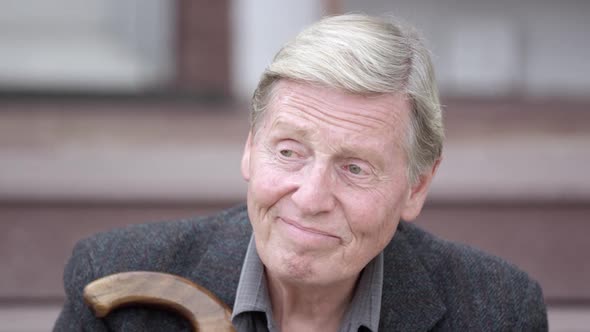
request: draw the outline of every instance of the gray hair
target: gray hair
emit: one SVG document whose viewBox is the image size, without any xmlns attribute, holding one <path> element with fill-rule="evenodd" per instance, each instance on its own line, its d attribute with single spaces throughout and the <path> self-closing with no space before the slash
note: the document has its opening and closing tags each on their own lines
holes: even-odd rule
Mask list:
<svg viewBox="0 0 590 332">
<path fill-rule="evenodd" d="M 275 83 L 282 79 L 288 79 L 337 88 L 351 93 L 363 95 L 401 93 L 408 96 L 412 109 L 405 148 L 408 162 L 408 180 L 415 185 L 421 175 L 428 171 L 441 156 L 444 137 L 442 114 L 430 53 L 417 33 L 412 29 L 391 20 L 358 14 L 347 14 L 325 18 L 303 30 L 295 39 L 284 45 L 264 72 L 255 91 L 252 99 L 251 120 L 251 130 L 255 132 L 259 121 L 269 101 Z"/>
</svg>

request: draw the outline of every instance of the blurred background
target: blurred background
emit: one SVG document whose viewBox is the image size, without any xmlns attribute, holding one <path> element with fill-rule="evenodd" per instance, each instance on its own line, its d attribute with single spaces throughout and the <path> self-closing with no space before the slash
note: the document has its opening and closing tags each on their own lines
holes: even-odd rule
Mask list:
<svg viewBox="0 0 590 332">
<path fill-rule="evenodd" d="M 581 0 L 495 0 L 310 0 L 288 1 L 253 0 L 0 0 L 0 331 L 49 331 L 64 300 L 62 272 L 75 241 L 96 232 L 130 224 L 192 216 L 215 211 L 239 203 L 245 198 L 245 185 L 239 174 L 239 160 L 247 129 L 248 100 L 262 71 L 278 48 L 305 26 L 325 15 L 354 11 L 400 16 L 421 30 L 432 48 L 443 100 L 448 135 L 443 162 L 424 211 L 417 223 L 442 237 L 476 246 L 517 264 L 541 283 L 549 310 L 551 331 L 590 331 L 590 181 L 589 171 L 590 157 L 590 2 Z"/>
</svg>

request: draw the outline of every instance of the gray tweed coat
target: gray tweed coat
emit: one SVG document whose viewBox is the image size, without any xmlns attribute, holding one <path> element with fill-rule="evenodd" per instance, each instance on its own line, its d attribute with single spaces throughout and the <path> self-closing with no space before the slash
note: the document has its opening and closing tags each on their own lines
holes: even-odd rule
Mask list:
<svg viewBox="0 0 590 332">
<path fill-rule="evenodd" d="M 546 311 L 540 287 L 523 272 L 500 259 L 465 246 L 441 240 L 411 224 L 401 222 L 394 238 L 384 251 L 384 278 L 380 327 L 381 331 L 547 331 Z M 162 271 L 185 277 L 207 288 L 232 308 L 243 260 L 252 231 L 244 206 L 239 206 L 210 217 L 133 226 L 96 235 L 78 243 L 65 269 L 64 278 L 66 301 L 53 331 L 190 331 L 190 325 L 180 317 L 168 312 L 151 308 L 126 308 L 117 310 L 104 319 L 96 319 L 84 303 L 81 295 L 84 286 L 95 279 L 114 273 L 133 270 Z"/>
</svg>

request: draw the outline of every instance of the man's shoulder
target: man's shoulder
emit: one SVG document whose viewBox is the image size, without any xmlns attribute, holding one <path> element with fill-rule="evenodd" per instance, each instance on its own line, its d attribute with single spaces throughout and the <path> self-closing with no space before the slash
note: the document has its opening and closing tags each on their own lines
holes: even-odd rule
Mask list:
<svg viewBox="0 0 590 332">
<path fill-rule="evenodd" d="M 110 314 L 105 321 L 97 320 L 83 301 L 83 288 L 92 281 L 105 276 L 125 271 L 153 271 L 170 273 L 186 278 L 209 290 L 229 306 L 233 305 L 234 295 L 239 278 L 242 260 L 247 248 L 251 232 L 246 210 L 243 205 L 220 212 L 212 216 L 165 222 L 136 225 L 96 234 L 77 243 L 64 270 L 64 287 L 67 297 L 64 307 L 53 330 L 77 330 L 82 326 L 104 331 L 104 324 L 108 323 L 112 326 L 134 326 L 138 330 L 187 330 L 186 322 L 164 311 L 132 307 L 118 310 Z"/>
<path fill-rule="evenodd" d="M 136 270 L 166 272 L 190 277 L 191 272 L 209 250 L 215 245 L 215 250 L 222 251 L 227 247 L 228 251 L 232 250 L 232 242 L 239 241 L 246 242 L 251 232 L 245 207 L 241 205 L 220 212 L 214 215 L 179 220 L 165 221 L 134 225 L 95 234 L 78 242 L 73 251 L 71 262 L 77 264 L 79 268 L 90 270 L 94 278 L 120 272 Z"/>
<path fill-rule="evenodd" d="M 546 331 L 546 314 L 542 291 L 538 283 L 525 272 L 513 264 L 503 259 L 470 246 L 442 239 L 412 224 L 402 223 L 399 228 L 400 234 L 408 244 L 416 262 L 423 266 L 438 296 L 447 308 L 447 321 L 452 321 L 456 329 L 473 329 L 477 321 L 490 323 L 497 328 L 492 330 L 499 330 L 510 327 L 518 326 L 526 330 L 531 326 Z"/>
<path fill-rule="evenodd" d="M 415 225 L 407 223 L 403 223 L 400 228 L 411 247 L 423 265 L 435 280 L 439 275 L 449 273 L 461 279 L 489 279 L 489 281 L 516 283 L 524 282 L 527 283 L 533 280 L 527 274 L 515 265 L 501 258 L 468 245 L 446 240 L 426 231 Z M 447 277 L 441 280 L 449 280 Z"/>
</svg>

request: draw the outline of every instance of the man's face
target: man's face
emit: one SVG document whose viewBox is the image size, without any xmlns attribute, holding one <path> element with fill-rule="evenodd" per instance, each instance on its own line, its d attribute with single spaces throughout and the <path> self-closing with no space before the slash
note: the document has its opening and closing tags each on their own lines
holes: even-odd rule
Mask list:
<svg viewBox="0 0 590 332">
<path fill-rule="evenodd" d="M 248 210 L 255 237 L 257 251 L 268 272 L 279 278 L 301 284 L 318 285 L 350 280 L 357 277 L 362 268 L 387 245 L 393 236 L 400 219 L 412 219 L 418 214 L 424 198 L 419 188 L 410 186 L 406 178 L 407 160 L 403 147 L 406 138 L 410 110 L 408 102 L 402 95 L 358 96 L 327 88 L 283 80 L 277 83 L 265 114 L 256 132 L 251 134 L 246 145 L 242 162 L 242 174 L 248 182 Z"/>
</svg>

